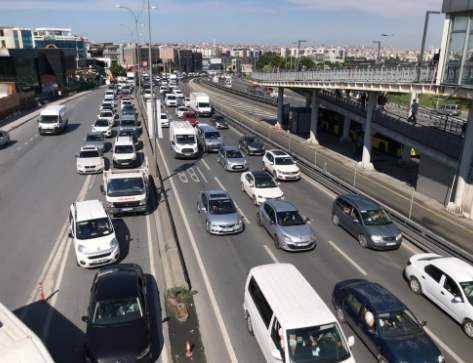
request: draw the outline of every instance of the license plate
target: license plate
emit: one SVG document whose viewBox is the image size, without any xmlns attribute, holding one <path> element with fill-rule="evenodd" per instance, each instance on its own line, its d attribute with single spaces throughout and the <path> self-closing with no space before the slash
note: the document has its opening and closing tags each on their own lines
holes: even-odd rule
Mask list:
<svg viewBox="0 0 473 363">
<path fill-rule="evenodd" d="M 226 232 L 232 232 L 235 230 L 233 229 L 224 229 L 221 231 Z"/>
<path fill-rule="evenodd" d="M 94 265 L 99 264 L 105 263 L 107 260 L 108 259 L 98 259 L 100 260 L 96 260 L 91 263 L 92 264 Z"/>
<path fill-rule="evenodd" d="M 244 167 L 242 166 L 235 166 L 235 169 L 241 169 Z"/>
<path fill-rule="evenodd" d="M 295 243 L 296 246 L 307 246 L 308 243 Z"/>
<path fill-rule="evenodd" d="M 390 242 L 385 244 L 387 246 L 391 246 L 397 244 L 394 242 Z"/>
<path fill-rule="evenodd" d="M 122 163 L 124 162 L 120 163 L 123 165 L 128 165 L 130 163 Z"/>
<path fill-rule="evenodd" d="M 192 154 L 188 153 L 183 154 L 186 156 L 192 156 Z"/>
<path fill-rule="evenodd" d="M 132 208 L 122 208 L 121 211 L 131 211 L 134 209 Z"/>
</svg>

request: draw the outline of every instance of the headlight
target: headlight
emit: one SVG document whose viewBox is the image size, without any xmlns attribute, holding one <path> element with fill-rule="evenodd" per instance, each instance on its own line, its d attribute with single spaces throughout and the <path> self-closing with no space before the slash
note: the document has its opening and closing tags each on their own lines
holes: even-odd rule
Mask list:
<svg viewBox="0 0 473 363">
<path fill-rule="evenodd" d="M 113 202 L 111 202 L 107 201 L 107 207 L 112 207 L 112 209 L 114 205 Z"/>
<path fill-rule="evenodd" d="M 149 345 L 146 349 L 137 356 L 137 359 L 141 359 L 142 358 L 149 353 L 151 349 L 151 345 Z"/>
<path fill-rule="evenodd" d="M 118 161 L 118 159 L 114 154 L 113 159 L 113 160 Z"/>
<path fill-rule="evenodd" d="M 242 220 L 240 219 L 237 224 L 237 226 L 241 226 L 242 224 Z"/>
<path fill-rule="evenodd" d="M 281 197 L 281 199 L 284 199 L 284 194 L 282 194 Z"/>
<path fill-rule="evenodd" d="M 266 198 L 264 196 L 258 195 L 257 194 L 257 198 Z"/>
<path fill-rule="evenodd" d="M 378 235 L 374 235 L 370 238 L 375 242 L 380 242 L 384 239 L 380 236 Z"/>
<path fill-rule="evenodd" d="M 145 199 L 144 199 L 140 201 L 139 204 L 139 205 L 143 206 L 141 205 L 146 205 L 147 200 Z"/>
<path fill-rule="evenodd" d="M 315 241 L 316 239 L 315 231 L 314 233 L 313 231 L 310 237 L 310 241 Z"/>
<path fill-rule="evenodd" d="M 78 245 L 78 252 L 81 253 L 85 253 L 83 254 L 87 253 L 87 251 L 86 247 L 82 245 Z"/>
<path fill-rule="evenodd" d="M 291 238 L 287 236 L 283 235 L 280 235 L 283 241 L 286 243 L 292 244 L 293 242 Z"/>
<path fill-rule="evenodd" d="M 396 237 L 396 239 L 400 240 L 401 238 L 402 240 L 402 233 L 399 233 Z"/>
<path fill-rule="evenodd" d="M 97 167 L 103 167 L 103 163 L 102 162 L 98 164 L 97 163 Z"/>
<path fill-rule="evenodd" d="M 135 160 L 136 159 L 136 155 L 137 154 L 133 155 L 132 160 Z"/>
<path fill-rule="evenodd" d="M 110 242 L 110 248 L 115 248 L 118 244 L 118 242 L 116 238 L 113 238 Z"/>
<path fill-rule="evenodd" d="M 219 224 L 214 223 L 211 223 L 211 227 L 216 228 L 220 227 L 217 225 Z"/>
<path fill-rule="evenodd" d="M 438 360 L 439 363 L 443 363 L 444 361 L 444 356 L 443 355 L 439 355 Z"/>
</svg>

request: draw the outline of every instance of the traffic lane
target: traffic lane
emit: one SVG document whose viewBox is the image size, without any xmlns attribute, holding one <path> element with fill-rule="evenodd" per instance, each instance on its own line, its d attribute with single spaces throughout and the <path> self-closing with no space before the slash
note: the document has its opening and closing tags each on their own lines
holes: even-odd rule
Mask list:
<svg viewBox="0 0 473 363">
<path fill-rule="evenodd" d="M 36 137 L 34 143 L 28 145 L 23 154 L 9 166 L 0 166 L 0 222 L 2 229 L 0 267 L 1 300 L 9 309 L 14 310 L 24 305 L 28 298 L 28 294 L 37 284 L 37 280 L 67 216 L 62 213 L 69 208 L 68 200 L 71 196 L 76 197 L 85 180 L 77 177 L 74 156 L 83 143 L 81 135 L 90 129 L 83 120 L 93 116 L 91 109 L 99 105 L 98 101 L 91 95 L 85 97 L 75 106 L 82 112 L 71 115 L 69 128 L 63 135 Z"/>
<path fill-rule="evenodd" d="M 426 302 L 420 304 L 408 287 L 403 277 L 403 270 L 409 257 L 414 253 L 411 246 L 403 247 L 396 251 L 380 252 L 362 249 L 355 238 L 339 227 L 334 226 L 331 220 L 331 208 L 334 198 L 330 193 L 323 192 L 307 180 L 303 179 L 298 182 L 281 182 L 281 188 L 285 194 L 285 199 L 293 203 L 300 210 L 302 214 L 310 218 L 312 226 L 317 236 L 318 244 L 315 254 L 307 253 L 311 258 L 316 259 L 317 272 L 326 275 L 322 281 L 318 278 L 313 281 L 309 276 L 313 276 L 312 263 L 294 255 L 278 251 L 270 244 L 275 256 L 284 256 L 286 261 L 294 264 L 299 267 L 302 271 L 307 270 L 305 274 L 328 305 L 331 301 L 331 295 L 334 284 L 345 279 L 352 278 L 354 272 L 363 278 L 379 282 L 407 304 L 420 320 L 432 320 L 439 324 L 432 325 L 431 329 L 433 333 L 450 346 L 455 346 L 455 352 L 466 357 L 467 338 L 458 328 L 457 324 L 447 316 L 436 312 L 437 308 Z M 213 154 L 204 159 L 211 168 L 213 172 L 226 187 L 226 191 L 236 194 L 239 186 L 233 173 L 225 172 L 216 161 Z M 338 266 L 345 267 L 347 261 L 333 257 L 339 255 L 331 243 L 335 244 L 361 268 L 362 272 L 357 268 L 342 268 L 340 273 Z M 226 145 L 235 145 L 240 134 L 232 130 L 224 131 Z M 259 170 L 261 158 L 257 157 L 246 157 L 250 165 L 250 170 Z M 251 200 L 247 197 L 248 203 L 237 202 L 245 208 L 252 223 L 256 223 L 250 206 Z M 327 276 L 338 278 L 327 280 Z M 445 355 L 449 357 L 449 353 L 444 350 Z M 269 234 L 266 239 L 271 242 Z M 331 284 L 325 284 L 331 280 Z M 456 337 L 453 341 L 452 336 Z"/>
</svg>

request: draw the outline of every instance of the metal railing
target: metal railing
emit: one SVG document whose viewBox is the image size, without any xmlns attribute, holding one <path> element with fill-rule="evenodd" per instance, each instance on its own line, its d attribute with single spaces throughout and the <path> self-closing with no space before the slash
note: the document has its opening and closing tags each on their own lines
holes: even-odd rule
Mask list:
<svg viewBox="0 0 473 363">
<path fill-rule="evenodd" d="M 320 69 L 304 71 L 291 71 L 275 72 L 255 71 L 251 74 L 254 81 L 277 81 L 308 82 L 312 81 L 317 82 L 321 81 L 326 82 L 375 82 L 398 83 L 431 83 L 435 78 L 437 68 L 432 66 L 414 66 L 410 67 L 399 66 L 395 67 L 379 67 L 357 68 Z"/>
</svg>

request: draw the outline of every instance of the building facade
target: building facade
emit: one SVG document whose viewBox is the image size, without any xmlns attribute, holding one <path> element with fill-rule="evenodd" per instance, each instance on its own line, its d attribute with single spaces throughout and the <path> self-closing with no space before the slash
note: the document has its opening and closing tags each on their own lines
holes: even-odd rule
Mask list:
<svg viewBox="0 0 473 363">
<path fill-rule="evenodd" d="M 195 52 L 191 49 L 178 49 L 169 47 L 169 48 L 160 49 L 160 57 L 164 66 L 164 70 L 167 72 L 174 68 L 182 72 L 197 72 L 202 70 L 202 64 L 203 60 L 202 53 Z"/>
<path fill-rule="evenodd" d="M 10 49 L 30 49 L 34 48 L 33 33 L 32 28 L 24 28 L 4 27 L 0 27 L 0 47 Z"/>
<path fill-rule="evenodd" d="M 123 65 L 128 66 L 132 66 L 138 64 L 140 61 L 142 66 L 145 61 L 148 65 L 150 64 L 149 59 L 149 49 L 147 45 L 138 45 L 138 53 L 133 43 L 128 43 L 123 49 Z M 152 47 L 152 64 L 156 66 L 158 64 L 160 56 L 159 48 L 155 47 Z M 138 59 L 135 58 L 138 56 Z"/>
<path fill-rule="evenodd" d="M 109 67 L 114 61 L 124 66 L 125 65 L 124 56 L 124 49 L 122 44 L 106 43 L 86 43 L 87 55 L 87 60 L 94 60 L 96 64 L 100 65 L 101 62 L 103 67 Z"/>
</svg>

